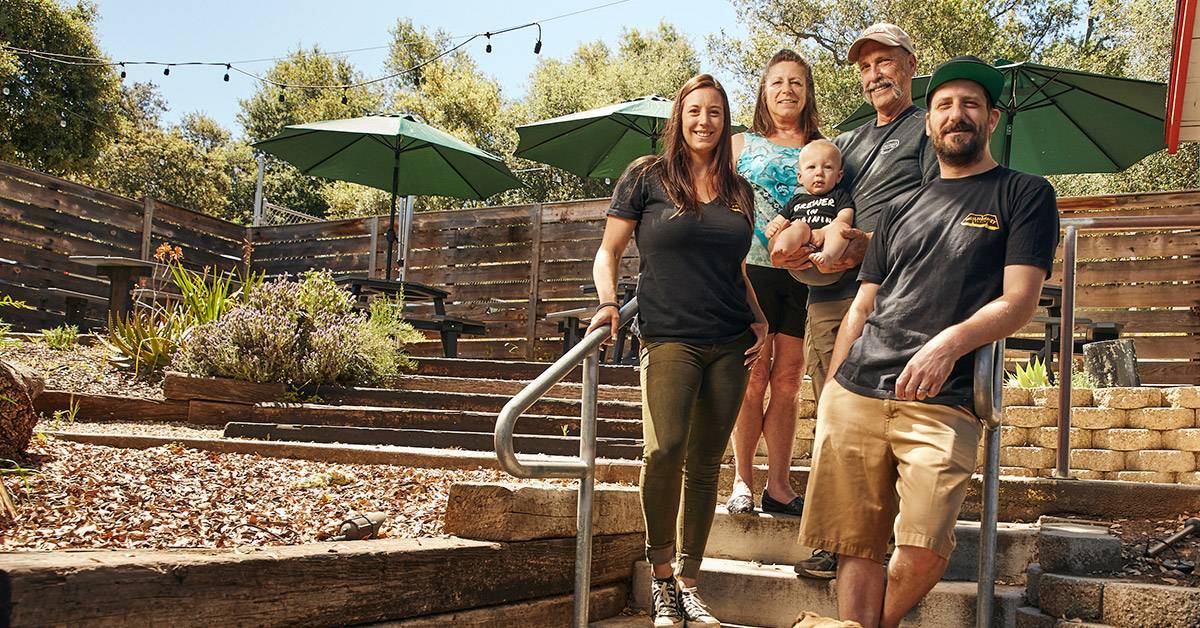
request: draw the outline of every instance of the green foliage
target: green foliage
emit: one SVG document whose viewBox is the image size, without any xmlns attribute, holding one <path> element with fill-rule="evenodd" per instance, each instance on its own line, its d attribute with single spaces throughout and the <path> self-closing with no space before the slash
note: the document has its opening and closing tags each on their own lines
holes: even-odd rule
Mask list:
<svg viewBox="0 0 1200 628">
<path fill-rule="evenodd" d="M 23 301 L 14 300 L 10 295 L 0 295 L 0 308 L 9 307 L 19 309 L 29 309 L 29 306 Z M 8 334 L 11 330 L 11 324 L 7 323 L 0 319 L 0 348 L 12 341 L 7 338 Z"/>
<path fill-rule="evenodd" d="M 79 333 L 78 327 L 74 325 L 64 325 L 51 329 L 46 329 L 42 331 L 43 340 L 49 348 L 56 350 L 63 351 L 74 349 L 77 346 Z"/>
<path fill-rule="evenodd" d="M 80 406 L 80 402 L 72 394 L 69 399 L 68 408 L 65 410 L 57 410 L 53 411 L 50 425 L 52 429 L 60 429 L 75 423 Z"/>
<path fill-rule="evenodd" d="M 328 272 L 311 271 L 295 282 L 282 278 L 250 288 L 246 303 L 234 307 L 214 321 L 194 328 L 185 343 L 177 365 L 181 370 L 200 375 L 226 377 L 257 382 L 284 382 L 295 388 L 331 383 L 366 384 L 384 383 L 397 375 L 408 363 L 399 344 L 416 338 L 411 328 L 399 320 L 394 308 L 372 307 L 379 320 L 373 321 L 354 309 L 353 295 L 336 285 Z"/>
<path fill-rule="evenodd" d="M 1090 375 L 1081 363 L 1076 363 L 1072 370 L 1071 376 L 1072 388 L 1090 389 L 1097 388 L 1096 382 L 1092 379 Z"/>
<path fill-rule="evenodd" d="M 305 89 L 283 90 L 272 85 L 262 84 L 250 98 L 242 101 L 238 120 L 244 127 L 247 141 L 253 143 L 276 135 L 287 125 L 362 116 L 380 109 L 381 95 L 364 87 L 346 91 L 347 104 L 341 104 L 343 93 L 333 90 Z M 270 80 L 293 84 L 323 85 L 356 83 L 364 79 L 348 60 L 330 56 L 315 47 L 295 51 L 269 69 L 265 76 Z M 321 190 L 330 182 L 305 175 L 283 161 L 270 160 L 264 182 L 264 195 L 274 203 L 317 216 L 325 216 L 329 204 L 322 198 Z M 284 101 L 278 101 L 282 90 Z"/>
<path fill-rule="evenodd" d="M 25 164 L 31 167 L 57 173 L 71 173 L 86 169 L 110 139 L 104 127 L 113 125 L 118 107 L 118 80 L 112 68 L 103 66 L 60 64 L 29 56 L 0 52 L 0 86 L 8 88 L 9 94 L 0 100 L 0 159 Z M 61 3 L 50 0 L 4 0 L 0 9 L 0 42 L 17 47 L 81 56 L 103 56 L 92 31 L 97 15 L 95 6 L 90 2 Z"/>
<path fill-rule="evenodd" d="M 132 311 L 123 319 L 110 319 L 106 336 L 100 339 L 113 353 L 113 361 L 124 368 L 132 369 L 137 375 L 147 375 L 161 370 L 171 364 L 174 355 L 189 328 L 184 317 L 178 308 L 158 308 L 154 309 L 139 309 Z"/>
<path fill-rule="evenodd" d="M 218 273 L 207 268 L 201 274 L 185 269 L 178 260 L 169 261 L 169 272 L 182 297 L 180 313 L 188 328 L 214 321 L 236 304 L 246 301 L 246 296 L 254 287 L 263 282 L 266 273 L 251 273 L 249 277 L 244 277 L 232 271 Z"/>
<path fill-rule="evenodd" d="M 1035 356 L 1025 368 L 1021 364 L 1017 364 L 1015 372 L 1008 372 L 1006 385 L 1024 388 L 1037 388 L 1050 386 L 1048 371 L 1044 362 L 1039 358 Z"/>
</svg>

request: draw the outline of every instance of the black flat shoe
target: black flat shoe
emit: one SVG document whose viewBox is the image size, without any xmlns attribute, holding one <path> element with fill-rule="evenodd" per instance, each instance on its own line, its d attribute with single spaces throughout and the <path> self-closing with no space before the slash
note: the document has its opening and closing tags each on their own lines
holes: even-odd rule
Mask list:
<svg viewBox="0 0 1200 628">
<path fill-rule="evenodd" d="M 803 498 L 798 496 L 786 504 L 778 501 L 774 499 L 764 490 L 761 503 L 763 512 L 767 513 L 793 515 L 798 516 L 802 514 L 804 503 Z"/>
</svg>

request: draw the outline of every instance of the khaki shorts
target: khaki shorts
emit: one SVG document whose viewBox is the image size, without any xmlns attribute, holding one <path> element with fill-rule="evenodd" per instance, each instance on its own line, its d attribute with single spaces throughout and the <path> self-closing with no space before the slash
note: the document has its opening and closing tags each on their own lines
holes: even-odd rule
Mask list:
<svg viewBox="0 0 1200 628">
<path fill-rule="evenodd" d="M 827 374 L 827 370 L 832 357 L 835 341 L 841 322 L 853 302 L 853 298 L 833 301 L 808 304 L 805 332 L 806 344 L 806 360 L 807 372 L 813 382 L 815 398 L 819 405 Z"/>
<path fill-rule="evenodd" d="M 833 380 L 819 406 L 812 467 L 806 490 L 800 537 L 802 545 L 883 563 L 890 537 L 894 534 L 895 544 L 928 548 L 947 560 L 955 547 L 954 527 L 976 462 L 977 449 L 983 429 L 980 421 L 964 408 L 924 403 L 878 399 L 852 393 Z"/>
</svg>

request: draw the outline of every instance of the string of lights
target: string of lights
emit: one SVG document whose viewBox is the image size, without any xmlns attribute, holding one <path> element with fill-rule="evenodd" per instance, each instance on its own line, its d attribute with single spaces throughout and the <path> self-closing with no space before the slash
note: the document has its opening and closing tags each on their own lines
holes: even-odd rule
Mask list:
<svg viewBox="0 0 1200 628">
<path fill-rule="evenodd" d="M 342 90 L 342 104 L 347 103 L 349 90 L 368 86 L 410 75 L 419 79 L 421 69 L 481 38 L 486 39 L 485 52 L 490 54 L 493 50 L 492 37 L 526 29 L 537 28 L 537 36 L 533 49 L 534 54 L 540 54 L 542 47 L 542 23 L 556 20 L 625 3 L 632 0 L 615 0 L 606 3 L 505 28 L 449 38 L 457 43 L 407 68 L 376 78 L 351 83 L 337 84 L 312 84 L 290 83 L 269 78 L 240 66 L 266 61 L 279 61 L 287 57 L 280 57 L 223 62 L 211 61 L 185 61 L 129 60 L 115 61 L 105 58 L 66 54 L 25 48 L 0 43 L 0 48 L 16 54 L 65 65 L 114 67 L 119 68 L 119 76 L 126 79 L 128 66 L 162 66 L 164 76 L 170 76 L 171 68 L 182 67 L 224 67 L 223 81 L 230 82 L 231 73 L 238 73 L 257 81 L 280 89 L 279 100 L 284 102 L 287 89 L 328 90 Z M 335 55 L 387 48 L 390 46 L 377 46 L 327 53 Z"/>
</svg>

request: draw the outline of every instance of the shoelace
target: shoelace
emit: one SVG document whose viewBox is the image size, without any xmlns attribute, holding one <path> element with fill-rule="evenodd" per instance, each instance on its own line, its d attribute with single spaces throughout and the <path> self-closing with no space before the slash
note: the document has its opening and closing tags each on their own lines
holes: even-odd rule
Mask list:
<svg viewBox="0 0 1200 628">
<path fill-rule="evenodd" d="M 655 611 L 657 616 L 680 617 L 678 609 L 677 596 L 678 592 L 673 581 L 660 582 L 656 581 L 653 588 L 653 599 Z"/>
<path fill-rule="evenodd" d="M 704 602 L 696 592 L 685 590 L 681 592 L 681 598 L 687 618 L 693 619 L 711 615 Z"/>
</svg>

